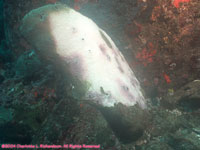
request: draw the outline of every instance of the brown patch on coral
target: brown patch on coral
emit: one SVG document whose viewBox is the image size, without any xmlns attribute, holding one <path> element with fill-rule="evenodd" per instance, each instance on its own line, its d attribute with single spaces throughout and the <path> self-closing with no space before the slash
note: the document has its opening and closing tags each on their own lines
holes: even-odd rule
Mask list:
<svg viewBox="0 0 200 150">
<path fill-rule="evenodd" d="M 124 71 L 119 65 L 118 67 L 119 71 L 122 73 L 124 73 Z"/>
<path fill-rule="evenodd" d="M 133 102 L 131 101 L 135 101 L 135 98 L 133 94 L 129 91 L 129 87 L 124 83 L 123 82 L 121 79 L 117 79 L 117 82 L 119 86 L 120 93 L 124 96 L 130 101 Z"/>
<path fill-rule="evenodd" d="M 106 51 L 107 51 L 107 50 L 104 44 L 100 44 L 99 47 L 104 56 L 106 57 L 108 61 L 111 61 L 111 57 L 108 55 Z"/>
</svg>

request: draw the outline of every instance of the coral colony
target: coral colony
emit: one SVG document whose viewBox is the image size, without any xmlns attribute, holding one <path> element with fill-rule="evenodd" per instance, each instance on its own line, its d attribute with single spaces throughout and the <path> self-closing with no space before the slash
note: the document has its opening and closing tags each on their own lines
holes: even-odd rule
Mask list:
<svg viewBox="0 0 200 150">
<path fill-rule="evenodd" d="M 33 10 L 24 17 L 20 30 L 22 34 L 29 43 L 36 48 L 38 52 L 42 53 L 47 57 L 52 52 L 59 56 L 59 57 L 66 65 L 65 69 L 69 71 L 71 75 L 75 80 L 76 84 L 72 83 L 74 92 L 81 94 L 82 98 L 92 100 L 104 106 L 114 106 L 114 104 L 121 103 L 127 106 L 132 106 L 138 103 L 142 108 L 146 108 L 145 100 L 142 94 L 139 83 L 124 57 L 115 45 L 111 38 L 90 19 L 84 16 L 72 9 L 60 4 L 50 4 Z"/>
</svg>

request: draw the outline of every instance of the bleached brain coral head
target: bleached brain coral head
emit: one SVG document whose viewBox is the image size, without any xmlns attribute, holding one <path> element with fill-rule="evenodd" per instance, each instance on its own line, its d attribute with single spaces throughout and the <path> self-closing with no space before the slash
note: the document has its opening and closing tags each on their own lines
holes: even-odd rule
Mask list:
<svg viewBox="0 0 200 150">
<path fill-rule="evenodd" d="M 128 106 L 132 106 L 138 103 L 142 108 L 146 108 L 145 100 L 141 91 L 140 85 L 133 72 L 122 54 L 118 49 L 110 37 L 89 18 L 64 5 L 58 4 L 53 5 L 48 5 L 31 11 L 25 16 L 21 27 L 21 31 L 25 38 L 40 51 L 47 55 L 49 51 L 56 53 L 67 65 L 65 69 L 70 71 L 72 76 L 78 79 L 80 85 L 87 84 L 87 89 L 84 94 L 83 97 L 94 101 L 105 106 L 114 106 L 114 104 L 121 103 Z M 79 87 L 73 89 L 78 93 Z"/>
</svg>

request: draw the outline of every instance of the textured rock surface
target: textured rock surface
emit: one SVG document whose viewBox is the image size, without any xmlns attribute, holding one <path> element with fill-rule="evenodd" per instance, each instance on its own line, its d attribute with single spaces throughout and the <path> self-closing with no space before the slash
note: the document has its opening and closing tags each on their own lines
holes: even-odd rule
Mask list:
<svg viewBox="0 0 200 150">
<path fill-rule="evenodd" d="M 183 110 L 188 111 L 192 111 L 196 110 L 200 108 L 200 92 L 199 94 L 200 88 L 200 80 L 195 80 L 191 82 L 182 87 L 173 94 L 175 95 L 169 95 L 165 97 L 164 103 L 167 102 L 175 106 L 182 107 Z"/>
<path fill-rule="evenodd" d="M 33 138 L 32 144 L 39 144 L 43 143 L 50 144 L 60 144 L 62 145 L 71 143 L 86 144 L 96 143 L 101 144 L 101 148 L 106 147 L 113 147 L 118 141 L 114 134 L 112 130 L 109 126 L 107 122 L 99 111 L 89 105 L 85 104 L 80 105 L 75 101 L 70 100 L 70 98 L 65 98 L 58 103 L 54 108 L 51 114 L 47 117 L 42 126 L 40 130 Z"/>
</svg>

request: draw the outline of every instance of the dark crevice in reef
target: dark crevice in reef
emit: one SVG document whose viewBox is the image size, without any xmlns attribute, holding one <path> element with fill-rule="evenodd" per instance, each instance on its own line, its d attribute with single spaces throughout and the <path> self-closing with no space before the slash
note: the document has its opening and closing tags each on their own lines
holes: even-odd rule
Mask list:
<svg viewBox="0 0 200 150">
<path fill-rule="evenodd" d="M 200 107 L 200 98 L 192 98 L 184 97 L 186 98 L 182 98 L 179 103 L 180 109 L 187 112 L 192 112 L 198 110 Z"/>
<path fill-rule="evenodd" d="M 132 130 L 132 128 L 130 124 L 122 118 L 124 116 L 122 116 L 116 111 L 109 108 L 103 107 L 99 108 L 99 109 L 105 118 L 116 135 L 122 143 L 127 144 L 138 140 L 143 134 L 143 130 L 141 129 Z"/>
<path fill-rule="evenodd" d="M 25 125 L 18 124 L 12 123 L 5 123 L 7 124 L 0 125 L 0 142 L 3 143 L 21 144 L 30 144 L 32 139 L 30 131 L 31 131 L 29 127 Z"/>
<path fill-rule="evenodd" d="M 3 0 L 0 0 L 0 43 L 5 37 L 4 26 L 4 22 L 3 19 L 4 21 L 3 12 Z"/>
</svg>

